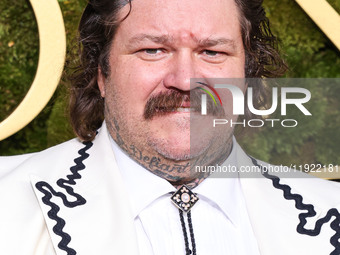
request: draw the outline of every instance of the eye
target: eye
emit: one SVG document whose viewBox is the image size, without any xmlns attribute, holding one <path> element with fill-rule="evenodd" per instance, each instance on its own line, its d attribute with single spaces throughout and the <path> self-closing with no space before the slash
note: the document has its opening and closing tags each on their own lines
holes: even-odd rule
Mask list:
<svg viewBox="0 0 340 255">
<path fill-rule="evenodd" d="M 141 50 L 148 54 L 153 55 L 155 55 L 162 52 L 162 50 L 158 48 L 153 49 L 153 48 L 149 49 L 145 49 Z"/>
<path fill-rule="evenodd" d="M 208 50 L 206 49 L 201 51 L 201 55 L 202 59 L 206 61 L 207 62 L 212 63 L 216 63 L 216 64 L 224 62 L 227 59 L 228 55 L 225 51 Z"/>
<path fill-rule="evenodd" d="M 143 48 L 145 49 L 141 49 L 136 52 L 137 56 L 141 59 L 147 61 L 155 61 L 163 59 L 166 55 L 166 50 L 162 48 Z"/>
<path fill-rule="evenodd" d="M 204 50 L 203 53 L 208 56 L 214 57 L 218 55 L 219 54 L 221 53 L 216 51 L 210 50 Z"/>
<path fill-rule="evenodd" d="M 222 51 L 208 50 L 203 50 L 202 52 L 205 56 L 212 57 L 221 57 L 229 55 L 227 53 Z"/>
</svg>

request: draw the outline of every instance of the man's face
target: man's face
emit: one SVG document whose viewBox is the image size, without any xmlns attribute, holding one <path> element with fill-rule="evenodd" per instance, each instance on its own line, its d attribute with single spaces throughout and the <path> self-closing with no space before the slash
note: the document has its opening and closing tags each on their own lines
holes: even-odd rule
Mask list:
<svg viewBox="0 0 340 255">
<path fill-rule="evenodd" d="M 245 58 L 237 7 L 234 0 L 187 0 L 133 0 L 131 13 L 120 25 L 115 35 L 111 48 L 109 59 L 110 73 L 107 79 L 99 75 L 98 83 L 106 104 L 105 116 L 111 135 L 126 150 L 137 147 L 144 155 L 160 157 L 164 159 L 179 161 L 188 159 L 190 152 L 190 101 L 184 101 L 175 109 L 158 114 L 162 109 L 158 102 L 157 106 L 150 118 L 146 119 L 144 113 L 148 100 L 161 94 L 168 95 L 173 92 L 178 92 L 183 95 L 190 95 L 190 78 L 244 78 L 244 72 Z M 120 17 L 124 17 L 129 10 L 129 6 L 125 6 L 120 12 Z"/>
</svg>

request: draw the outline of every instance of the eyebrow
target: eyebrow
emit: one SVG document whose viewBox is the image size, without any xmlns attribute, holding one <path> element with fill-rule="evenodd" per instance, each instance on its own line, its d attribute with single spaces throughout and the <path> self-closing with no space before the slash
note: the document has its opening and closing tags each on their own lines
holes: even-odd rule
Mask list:
<svg viewBox="0 0 340 255">
<path fill-rule="evenodd" d="M 167 43 L 174 40 L 169 36 L 167 35 L 156 36 L 147 34 L 139 34 L 129 39 L 129 44 L 135 44 L 144 41 L 150 41 L 161 44 Z"/>
<path fill-rule="evenodd" d="M 198 44 L 201 48 L 217 46 L 222 45 L 222 46 L 225 45 L 232 48 L 233 49 L 237 48 L 236 45 L 235 41 L 231 39 L 223 38 L 217 38 L 215 39 L 209 38 L 206 39 L 198 40 Z"/>
<path fill-rule="evenodd" d="M 139 34 L 129 39 L 128 44 L 132 45 L 140 43 L 144 41 L 150 41 L 159 44 L 166 44 L 170 43 L 174 41 L 173 37 L 172 37 L 168 35 L 162 35 L 158 36 L 147 34 Z M 236 44 L 234 40 L 222 37 L 218 38 L 214 38 L 198 39 L 195 37 L 192 39 L 197 43 L 200 48 L 210 47 L 222 45 L 222 46 L 225 45 L 232 48 L 232 49 L 236 49 L 237 48 Z"/>
</svg>

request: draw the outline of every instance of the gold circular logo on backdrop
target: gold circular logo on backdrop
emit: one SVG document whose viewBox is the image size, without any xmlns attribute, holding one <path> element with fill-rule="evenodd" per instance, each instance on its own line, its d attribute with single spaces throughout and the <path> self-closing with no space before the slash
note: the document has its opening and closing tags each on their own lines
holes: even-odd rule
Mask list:
<svg viewBox="0 0 340 255">
<path fill-rule="evenodd" d="M 66 37 L 64 24 L 62 14 L 57 0 L 30 0 L 38 25 L 39 37 L 39 57 L 37 71 L 33 82 L 28 92 L 25 97 L 13 113 L 0 123 L 0 141 L 16 133 L 32 121 L 42 110 L 46 105 L 54 93 L 58 85 L 63 69 L 65 61 L 66 47 Z"/>
</svg>

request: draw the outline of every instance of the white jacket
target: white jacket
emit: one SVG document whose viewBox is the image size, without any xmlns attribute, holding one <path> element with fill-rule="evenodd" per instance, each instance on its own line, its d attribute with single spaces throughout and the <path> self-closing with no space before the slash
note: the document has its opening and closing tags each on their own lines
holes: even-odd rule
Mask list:
<svg viewBox="0 0 340 255">
<path fill-rule="evenodd" d="M 27 155 L 0 158 L 0 255 L 50 255 L 54 254 L 105 255 L 138 255 L 137 241 L 133 223 L 133 218 L 127 203 L 127 193 L 118 169 L 105 125 L 104 124 L 94 141 L 83 144 L 78 139 L 74 139 L 41 152 Z M 255 178 L 240 178 L 242 190 L 244 194 L 251 223 L 262 255 L 340 255 L 340 184 L 314 178 L 281 178 L 270 175 L 262 168 Z M 238 166 L 263 164 L 251 158 L 236 143 L 236 149 Z"/>
</svg>

